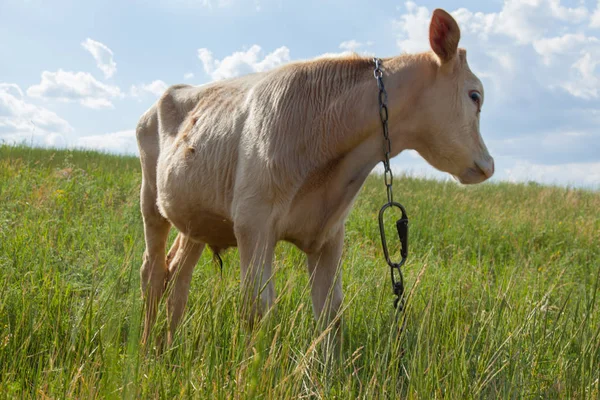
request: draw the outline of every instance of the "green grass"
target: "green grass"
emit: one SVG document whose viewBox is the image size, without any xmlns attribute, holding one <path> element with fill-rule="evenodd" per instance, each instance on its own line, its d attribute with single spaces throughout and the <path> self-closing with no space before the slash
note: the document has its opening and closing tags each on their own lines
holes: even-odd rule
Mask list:
<svg viewBox="0 0 600 400">
<path fill-rule="evenodd" d="M 406 177 L 395 179 L 395 195 L 407 208 L 411 222 L 410 258 L 404 272 L 408 289 L 414 286 L 404 332 L 398 337 L 388 272 L 382 258 L 376 216 L 385 199 L 384 186 L 378 177 L 371 177 L 365 185 L 348 220 L 343 270 L 344 301 L 342 350 L 338 362 L 324 363 L 316 343 L 319 335 L 313 318 L 303 255 L 291 245 L 281 244 L 276 251 L 277 314 L 249 332 L 239 320 L 239 271 L 237 250 L 227 252 L 222 276 L 207 250 L 195 270 L 187 311 L 173 348 L 161 355 L 143 352 L 139 346 L 142 314 L 139 273 L 144 245 L 138 195 L 141 177 L 138 159 L 80 151 L 60 151 L 0 146 L 0 398 L 337 398 L 348 399 L 361 398 L 599 398 L 600 390 L 600 193 L 523 184 L 486 184 L 470 187 Z M 162 306 L 158 326 L 165 319 Z"/>
</svg>

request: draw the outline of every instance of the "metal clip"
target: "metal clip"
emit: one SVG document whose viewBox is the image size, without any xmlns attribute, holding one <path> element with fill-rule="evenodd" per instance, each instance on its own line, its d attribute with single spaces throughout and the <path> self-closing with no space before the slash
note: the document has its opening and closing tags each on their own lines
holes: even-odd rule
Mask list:
<svg viewBox="0 0 600 400">
<path fill-rule="evenodd" d="M 394 202 L 390 202 L 382 207 L 379 214 L 379 224 L 382 243 L 383 250 L 386 261 L 391 268 L 400 268 L 405 262 L 408 256 L 408 225 L 409 223 L 405 208 L 401 204 Z M 384 219 L 385 211 L 394 207 L 400 209 L 402 213 L 402 218 L 397 221 L 396 225 L 402 248 L 401 249 L 401 261 L 395 264 L 390 258 L 384 226 Z"/>
<path fill-rule="evenodd" d="M 409 221 L 405 209 L 400 203 L 390 202 L 383 206 L 379 214 L 379 224 L 383 250 L 386 261 L 391 269 L 391 278 L 393 291 L 396 296 L 393 307 L 398 308 L 398 304 L 400 303 L 400 310 L 402 310 L 404 305 L 403 297 L 404 291 L 403 275 L 402 274 L 401 268 L 405 263 L 408 256 L 408 231 Z M 397 263 L 393 262 L 390 258 L 385 231 L 384 220 L 385 212 L 389 209 L 396 207 L 402 211 L 402 217 L 396 222 L 396 226 L 401 245 L 401 252 L 400 250 L 401 260 Z"/>
</svg>

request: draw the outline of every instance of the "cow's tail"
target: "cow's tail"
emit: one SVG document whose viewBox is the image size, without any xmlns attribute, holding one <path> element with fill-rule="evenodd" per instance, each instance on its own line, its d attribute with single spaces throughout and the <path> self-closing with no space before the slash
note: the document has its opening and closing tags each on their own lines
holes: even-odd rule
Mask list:
<svg viewBox="0 0 600 400">
<path fill-rule="evenodd" d="M 213 257 L 215 261 L 219 264 L 220 272 L 221 272 L 221 276 L 222 278 L 223 268 L 223 261 L 221 255 L 221 253 L 222 249 L 218 248 L 219 247 L 209 245 L 210 248 L 213 253 Z"/>
</svg>

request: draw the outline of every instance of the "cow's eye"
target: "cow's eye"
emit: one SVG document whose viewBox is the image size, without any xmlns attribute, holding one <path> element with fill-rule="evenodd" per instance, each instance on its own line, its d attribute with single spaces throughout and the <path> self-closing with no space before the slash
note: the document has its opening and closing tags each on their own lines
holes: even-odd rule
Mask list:
<svg viewBox="0 0 600 400">
<path fill-rule="evenodd" d="M 481 107 L 482 101 L 482 97 L 480 93 L 478 91 L 474 90 L 470 92 L 469 95 L 473 102 L 474 102 L 479 106 L 477 107 Z"/>
</svg>

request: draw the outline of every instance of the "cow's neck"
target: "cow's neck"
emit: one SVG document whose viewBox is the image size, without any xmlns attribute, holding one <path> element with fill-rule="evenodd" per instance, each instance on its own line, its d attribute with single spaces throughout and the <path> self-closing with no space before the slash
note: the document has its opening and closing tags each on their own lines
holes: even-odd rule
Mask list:
<svg viewBox="0 0 600 400">
<path fill-rule="evenodd" d="M 378 100 L 378 86 L 373 74 L 374 63 L 362 61 L 361 71 L 346 71 L 345 77 L 353 78 L 352 82 L 340 80 L 340 75 L 326 81 L 331 85 L 322 92 L 331 94 L 325 103 L 324 112 L 313 122 L 323 130 L 310 137 L 310 144 L 306 144 L 307 148 L 314 145 L 310 160 L 314 163 L 296 195 L 295 204 L 303 205 L 305 210 L 320 210 L 313 215 L 320 221 L 313 234 L 317 231 L 321 241 L 326 239 L 330 233 L 336 232 L 344 221 L 356 196 L 369 174 L 377 164 L 383 160 L 383 139 Z M 385 75 L 384 80 L 389 99 L 390 115 L 390 136 L 392 143 L 392 157 L 406 149 L 414 148 L 414 140 L 418 136 L 419 118 L 418 101 L 423 87 L 429 83 L 428 72 L 422 74 L 415 55 L 384 60 Z M 303 213 L 301 226 L 307 218 Z"/>
<path fill-rule="evenodd" d="M 331 156 L 344 160 L 340 165 L 347 180 L 354 181 L 359 178 L 364 182 L 369 173 L 383 158 L 383 135 L 379 110 L 378 95 L 379 90 L 372 69 L 365 71 L 362 77 L 337 100 L 344 114 L 340 117 L 342 129 L 331 133 L 329 148 L 336 152 Z M 392 145 L 391 158 L 406 149 L 414 149 L 418 140 L 421 112 L 417 109 L 419 97 L 426 86 L 430 84 L 433 78 L 431 57 L 427 54 L 409 55 L 383 60 L 384 74 L 384 82 L 388 95 L 390 136 Z"/>
<path fill-rule="evenodd" d="M 337 127 L 338 131 L 330 130 L 321 136 L 325 141 L 329 154 L 330 160 L 335 160 L 335 167 L 330 170 L 327 186 L 320 189 L 326 194 L 317 197 L 319 205 L 326 210 L 325 218 L 320 230 L 324 235 L 337 230 L 337 224 L 344 221 L 356 196 L 369 174 L 377 164 L 383 160 L 384 152 L 383 139 L 378 100 L 378 87 L 371 69 L 365 69 L 364 74 L 339 97 L 332 100 L 334 122 L 331 127 Z M 392 145 L 391 157 L 395 156 L 403 150 L 414 148 L 422 116 L 418 109 L 418 102 L 422 89 L 429 83 L 431 78 L 427 68 L 422 72 L 418 56 L 406 56 L 384 61 L 385 74 L 384 81 L 388 94 L 390 134 Z M 342 110 L 337 116 L 336 110 Z"/>
</svg>

